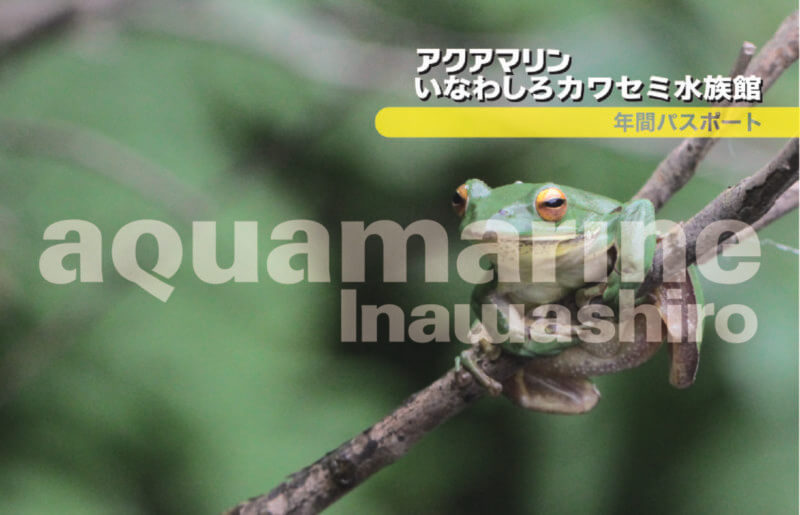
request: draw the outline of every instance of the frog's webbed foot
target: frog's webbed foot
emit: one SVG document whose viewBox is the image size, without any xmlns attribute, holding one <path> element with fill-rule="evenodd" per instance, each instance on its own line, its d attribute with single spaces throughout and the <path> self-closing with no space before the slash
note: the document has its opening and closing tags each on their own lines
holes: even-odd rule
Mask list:
<svg viewBox="0 0 800 515">
<path fill-rule="evenodd" d="M 581 414 L 589 411 L 596 405 L 600 398 L 600 393 L 595 386 L 588 378 L 559 375 L 547 375 L 540 372 L 527 370 L 523 368 L 503 384 L 503 393 L 515 403 L 521 407 L 536 411 L 561 414 Z"/>
<path fill-rule="evenodd" d="M 462 352 L 456 359 L 456 372 L 460 371 L 462 367 L 470 373 L 479 384 L 486 388 L 490 395 L 497 396 L 504 390 L 502 384 L 491 377 L 480 367 L 469 350 Z"/>
<path fill-rule="evenodd" d="M 455 365 L 456 372 L 460 371 L 462 367 L 468 371 L 475 379 L 480 384 L 486 388 L 491 395 L 496 396 L 502 392 L 502 384 L 492 378 L 479 366 L 474 357 L 474 353 L 469 350 L 463 352 L 456 358 Z M 482 324 L 476 323 L 472 328 L 469 335 L 474 347 L 477 347 L 481 356 L 493 361 L 499 357 L 502 351 L 500 346 L 492 343 Z"/>
</svg>

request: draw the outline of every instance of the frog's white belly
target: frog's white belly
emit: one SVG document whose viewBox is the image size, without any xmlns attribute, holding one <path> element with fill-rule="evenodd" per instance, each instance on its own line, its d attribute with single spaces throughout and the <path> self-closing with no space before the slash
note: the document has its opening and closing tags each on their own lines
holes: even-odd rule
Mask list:
<svg viewBox="0 0 800 515">
<path fill-rule="evenodd" d="M 498 292 L 507 296 L 515 303 L 537 304 L 536 305 L 552 303 L 561 300 L 569 293 L 586 285 L 588 278 L 604 277 L 608 266 L 607 246 L 591 237 L 570 248 L 566 247 L 563 251 L 557 251 L 554 245 L 546 243 L 521 246 L 519 250 L 519 282 L 498 282 Z"/>
<path fill-rule="evenodd" d="M 536 283 L 521 282 L 517 283 L 499 283 L 497 289 L 498 293 L 506 297 L 514 304 L 528 304 L 541 305 L 555 302 L 561 299 L 569 292 L 577 288 L 575 287 L 569 287 L 556 283 Z"/>
</svg>

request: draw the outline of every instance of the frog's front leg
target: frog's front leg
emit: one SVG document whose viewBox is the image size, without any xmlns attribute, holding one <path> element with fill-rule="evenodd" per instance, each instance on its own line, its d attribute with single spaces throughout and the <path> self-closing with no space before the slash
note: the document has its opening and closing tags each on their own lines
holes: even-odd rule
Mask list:
<svg viewBox="0 0 800 515">
<path fill-rule="evenodd" d="M 481 368 L 474 356 L 472 349 L 463 351 L 456 359 L 455 369 L 458 374 L 462 366 L 473 376 L 478 383 L 485 387 L 491 395 L 496 396 L 502 393 L 502 384 L 491 377 Z M 480 349 L 480 354 L 491 360 L 499 358 L 500 350 L 499 346 L 493 345 L 490 340 L 486 339 L 487 335 L 483 326 L 480 321 L 476 321 L 473 326 L 470 332 L 470 342 L 474 348 Z"/>
<path fill-rule="evenodd" d="M 525 321 L 525 307 L 521 305 L 512 303 L 506 295 L 498 291 L 496 281 L 482 285 L 478 285 L 474 290 L 471 299 L 471 309 L 476 319 L 481 325 L 479 334 L 474 337 L 480 344 L 482 349 L 494 359 L 499 356 L 502 342 L 507 341 L 524 342 L 530 339 L 527 325 Z"/>
<path fill-rule="evenodd" d="M 497 359 L 503 350 L 496 339 L 502 333 L 507 335 L 509 339 L 524 341 L 526 334 L 526 329 L 522 320 L 523 313 L 517 313 L 516 308 L 510 304 L 505 296 L 498 294 L 496 281 L 476 286 L 471 297 L 471 309 L 476 318 L 470 331 L 469 338 L 472 345 L 479 348 L 481 355 L 491 360 Z M 462 366 L 473 375 L 475 379 L 493 395 L 498 395 L 502 390 L 502 385 L 484 372 L 473 357 L 474 353 L 468 350 L 461 353 L 456 359 L 456 370 L 460 370 Z M 485 326 L 482 319 L 484 312 L 484 305 L 490 306 L 495 312 L 494 336 Z"/>
<path fill-rule="evenodd" d="M 621 211 L 609 227 L 614 246 L 617 250 L 616 259 L 602 295 L 605 304 L 617 308 L 620 289 L 632 289 L 637 290 L 652 266 L 656 243 L 655 222 L 655 215 L 652 203 L 645 199 L 639 199 L 623 206 Z"/>
</svg>

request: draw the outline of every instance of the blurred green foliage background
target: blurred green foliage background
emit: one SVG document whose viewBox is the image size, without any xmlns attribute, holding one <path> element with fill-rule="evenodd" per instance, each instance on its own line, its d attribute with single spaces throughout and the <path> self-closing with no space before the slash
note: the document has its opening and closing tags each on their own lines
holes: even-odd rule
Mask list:
<svg viewBox="0 0 800 515">
<path fill-rule="evenodd" d="M 497 186 L 518 179 L 561 182 L 623 200 L 634 194 L 675 141 L 503 140 L 386 140 L 374 131 L 373 116 L 384 105 L 416 105 L 412 80 L 418 47 L 550 47 L 571 53 L 575 77 L 727 74 L 744 39 L 762 45 L 795 6 L 786 0 L 740 3 L 681 0 L 594 2 L 385 1 L 262 2 L 257 1 L 150 2 L 85 2 L 63 28 L 25 44 L 0 48 L 0 513 L 156 513 L 217 512 L 270 487 L 371 424 L 449 367 L 461 344 L 388 343 L 385 328 L 378 343 L 339 343 L 339 221 L 392 219 L 404 225 L 426 217 L 450 226 L 452 279 L 447 285 L 423 282 L 421 243 L 409 244 L 409 283 L 382 284 L 380 245 L 369 243 L 366 284 L 354 285 L 360 303 L 402 305 L 466 303 L 471 288 L 455 274 L 455 256 L 462 247 L 448 202 L 455 186 L 472 176 Z M 745 285 L 706 285 L 707 302 L 750 305 L 760 323 L 754 340 L 740 345 L 722 343 L 708 327 L 697 384 L 683 392 L 668 386 L 666 352 L 637 370 L 598 379 L 604 400 L 587 416 L 565 417 L 523 412 L 502 399 L 485 400 L 432 433 L 405 457 L 335 504 L 330 513 L 699 513 L 796 513 L 798 496 L 798 256 L 764 245 L 759 274 Z M 110 242 L 122 224 L 151 217 L 175 226 L 184 242 L 184 265 L 170 283 L 177 288 L 166 305 L 118 277 L 110 262 Z M 282 221 L 303 218 L 321 221 L 331 233 L 332 284 L 277 285 L 265 272 L 272 228 Z M 102 229 L 105 283 L 58 286 L 46 282 L 37 271 L 44 229 L 56 220 L 87 219 Z M 259 283 L 213 286 L 198 281 L 191 268 L 191 222 L 217 220 L 221 264 L 230 262 L 233 220 L 259 221 Z M 722 141 L 704 162 L 694 180 L 661 211 L 664 218 L 685 220 L 727 186 L 754 172 L 782 145 L 783 141 Z M 797 105 L 797 65 L 792 66 L 767 95 L 765 105 Z M 764 230 L 763 237 L 798 247 L 795 212 Z M 7 8 L 16 2 L 0 1 L 0 25 L 15 25 Z M 154 263 L 153 247 L 143 243 L 138 252 L 145 267 Z"/>
</svg>

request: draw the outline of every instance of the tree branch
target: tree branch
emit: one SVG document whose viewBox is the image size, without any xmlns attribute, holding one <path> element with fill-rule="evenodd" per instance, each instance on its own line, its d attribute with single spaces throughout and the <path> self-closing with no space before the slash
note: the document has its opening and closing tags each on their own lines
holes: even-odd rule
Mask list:
<svg viewBox="0 0 800 515">
<path fill-rule="evenodd" d="M 242 515 L 276 513 L 317 513 L 360 484 L 373 474 L 403 456 L 426 434 L 483 396 L 487 392 L 466 372 L 457 373 L 451 369 L 435 382 L 412 396 L 388 416 L 310 465 L 295 473 L 267 494 L 253 497 L 227 512 L 231 515 Z M 696 262 L 694 251 L 700 230 L 710 223 L 719 220 L 734 219 L 763 226 L 791 209 L 792 183 L 796 186 L 798 174 L 798 140 L 794 139 L 765 167 L 719 196 L 685 225 L 686 248 L 691 250 L 687 265 Z M 705 155 L 710 145 L 699 150 L 688 139 L 666 159 L 671 164 L 659 168 L 635 198 L 650 198 L 658 208 L 691 177 L 698 163 Z M 757 58 L 746 64 L 748 71 L 763 77 L 765 88 L 772 84 L 782 71 L 797 58 L 797 13 L 793 13 L 782 25 Z M 494 361 L 484 360 L 481 355 L 471 351 L 473 357 L 488 375 L 501 382 L 512 376 L 525 361 L 506 352 Z M 646 279 L 649 288 L 655 286 L 652 277 L 660 277 L 663 269 L 663 249 L 658 245 L 659 271 L 651 272 Z M 738 68 L 748 61 L 746 53 L 750 52 L 746 43 L 734 68 Z M 665 195 L 658 192 L 670 180 L 670 186 Z M 682 182 L 674 180 L 671 175 L 680 175 Z"/>
<path fill-rule="evenodd" d="M 21 49 L 32 45 L 70 26 L 76 17 L 77 11 L 74 6 L 63 2 L 30 2 L 15 1 L 2 4 L 0 11 L 0 56 L 4 57 Z"/>
<path fill-rule="evenodd" d="M 110 15 L 123 9 L 131 0 L 13 0 L 0 3 L 0 58 L 5 58 L 33 47 L 39 43 L 73 28 L 87 18 Z"/>
<path fill-rule="evenodd" d="M 381 469 L 404 455 L 428 432 L 437 427 L 485 394 L 484 388 L 476 383 L 471 375 L 464 372 L 458 373 L 451 369 L 442 377 L 404 402 L 399 408 L 379 422 L 324 456 L 311 465 L 295 473 L 267 494 L 255 497 L 230 510 L 229 515 L 243 515 L 277 513 L 317 513 Z M 770 212 L 770 206 L 784 195 L 798 177 L 798 139 L 790 141 L 774 159 L 757 173 L 724 192 L 690 220 L 685 226 L 687 255 L 687 266 L 697 260 L 694 250 L 701 229 L 714 221 L 733 219 L 751 223 Z M 481 361 L 481 356 L 472 353 L 486 373 L 501 383 L 516 373 L 523 360 L 505 352 L 495 361 Z M 663 253 L 660 245 L 658 251 L 659 271 L 648 275 L 648 289 L 654 286 L 652 277 L 660 277 L 663 266 Z"/>
<path fill-rule="evenodd" d="M 171 171 L 147 159 L 133 150 L 97 132 L 64 122 L 41 120 L 7 119 L 0 116 L 0 151 L 21 155 L 43 156 L 77 165 L 92 171 L 136 192 L 146 199 L 154 201 L 171 213 L 189 221 L 195 220 L 197 216 L 210 211 L 213 203 L 209 197 L 178 180 Z"/>
<path fill-rule="evenodd" d="M 408 399 L 392 413 L 354 438 L 344 443 L 312 464 L 295 473 L 267 494 L 251 498 L 226 513 L 230 515 L 246 515 L 276 513 L 317 513 L 354 488 L 375 473 L 407 453 L 413 445 L 427 433 L 446 421 L 485 394 L 485 390 L 466 372 L 457 373 L 451 369 L 442 377 Z M 762 216 L 772 216 L 770 206 L 786 196 L 789 205 L 790 186 L 798 180 L 798 139 L 789 142 L 775 159 L 755 174 L 720 195 L 685 225 L 687 248 L 694 249 L 700 230 L 710 223 L 718 220 L 735 219 L 750 223 L 755 222 Z M 472 354 L 487 374 L 502 383 L 516 372 L 523 362 L 521 358 L 505 353 L 494 361 L 483 360 L 478 354 Z M 687 265 L 695 262 L 696 258 L 692 249 Z M 663 268 L 663 255 L 659 246 L 659 267 Z M 651 277 L 661 277 L 659 272 Z"/>
<path fill-rule="evenodd" d="M 457 373 L 453 369 L 424 389 L 413 395 L 392 413 L 354 438 L 344 443 L 309 466 L 293 474 L 284 482 L 267 494 L 253 498 L 226 512 L 231 515 L 242 515 L 276 513 L 317 513 L 357 486 L 373 474 L 406 454 L 414 444 L 430 431 L 437 427 L 485 394 L 486 390 L 473 380 L 472 376 L 464 371 Z M 495 361 L 480 362 L 488 373 L 499 380 L 509 378 L 521 365 L 521 359 L 508 355 L 504 355 Z"/>
<path fill-rule="evenodd" d="M 729 75 L 731 77 L 733 77 L 744 74 L 753 58 L 757 49 L 756 45 L 745 40 L 741 48 L 736 62 Z"/>
<path fill-rule="evenodd" d="M 687 267 L 697 262 L 697 239 L 704 228 L 715 221 L 736 220 L 752 225 L 757 224 L 762 228 L 775 218 L 761 222 L 762 217 L 775 216 L 778 211 L 772 212 L 773 207 L 784 214 L 790 210 L 792 186 L 798 183 L 798 138 L 789 141 L 780 152 L 766 165 L 756 173 L 723 192 L 702 210 L 681 226 L 686 242 L 685 246 L 675 245 L 659 245 L 656 249 L 652 267 L 637 293 L 637 297 L 647 294 L 663 281 L 664 263 L 676 259 L 680 260 Z M 730 238 L 731 234 L 723 240 L 719 244 Z M 795 206 L 797 202 L 795 189 Z M 718 244 L 717 253 L 721 249 Z"/>
<path fill-rule="evenodd" d="M 693 176 L 699 163 L 703 159 L 718 140 L 717 138 L 688 138 L 680 143 L 658 166 L 650 178 L 634 197 L 635 199 L 646 198 L 652 201 L 657 211 L 661 208 L 673 194 L 683 187 Z M 748 54 L 752 55 L 755 48 L 752 43 L 744 42 L 731 75 L 755 75 L 762 78 L 762 94 L 770 87 L 786 68 L 798 59 L 798 12 L 796 11 L 785 19 L 773 36 L 754 59 L 750 60 Z M 742 72 L 742 64 L 746 66 Z"/>
<path fill-rule="evenodd" d="M 796 182 L 779 197 L 775 201 L 773 205 L 766 214 L 754 223 L 750 225 L 749 230 L 740 230 L 733 238 L 740 242 L 747 238 L 752 236 L 757 232 L 779 218 L 798 207 L 798 201 L 800 201 L 800 183 Z M 708 253 L 704 256 L 698 256 L 697 263 L 702 264 L 713 258 L 722 252 L 724 242 L 719 244 L 716 253 Z"/>
</svg>

